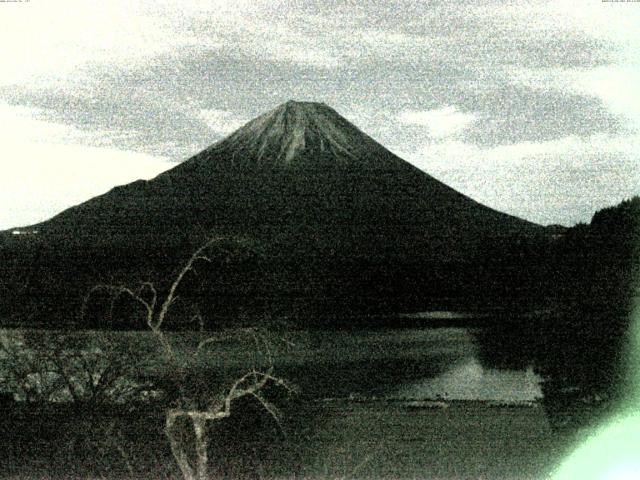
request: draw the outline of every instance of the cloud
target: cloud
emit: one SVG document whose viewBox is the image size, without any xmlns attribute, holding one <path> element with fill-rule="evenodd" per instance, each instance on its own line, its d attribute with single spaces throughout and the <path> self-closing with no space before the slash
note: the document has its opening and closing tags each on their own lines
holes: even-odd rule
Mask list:
<svg viewBox="0 0 640 480">
<path fill-rule="evenodd" d="M 610 111 L 623 116 L 630 120 L 636 129 L 640 129 L 640 88 L 640 62 L 635 65 L 601 67 L 590 71 L 575 81 L 572 85 L 576 90 L 594 94 L 600 98 Z"/>
<path fill-rule="evenodd" d="M 391 0 L 366 6 L 345 2 L 251 2 L 180 2 L 173 0 L 140 3 L 126 9 L 128 2 L 116 1 L 98 11 L 101 20 L 87 7 L 78 7 L 71 16 L 69 34 L 60 37 L 58 55 L 66 51 L 74 61 L 73 74 L 40 90 L 25 88 L 17 95 L 10 89 L 0 93 L 9 102 L 45 108 L 50 120 L 95 130 L 118 132 L 114 138 L 125 148 L 182 159 L 216 140 L 198 112 L 212 105 L 239 115 L 257 114 L 290 97 L 324 101 L 346 110 L 368 103 L 372 109 L 396 115 L 398 110 L 433 110 L 456 104 L 461 111 L 482 119 L 469 131 L 468 140 L 482 145 L 547 140 L 575 134 L 619 131 L 619 121 L 588 91 L 548 90 L 545 85 L 514 85 L 510 75 L 524 68 L 571 69 L 607 65 L 614 49 L 604 40 L 554 22 L 561 15 L 544 2 L 535 2 L 525 10 L 539 12 L 544 21 L 541 27 L 519 9 L 494 1 L 451 6 L 444 2 L 411 2 Z M 35 44 L 36 57 L 57 58 L 50 50 Z M 63 7 L 49 14 L 61 26 Z M 370 132 L 375 136 L 388 127 L 377 125 Z M 407 132 L 406 141 L 415 140 L 418 132 Z M 42 35 L 57 38 L 46 25 Z M 404 135 L 399 125 L 391 139 Z M 33 10 L 41 20 L 48 11 Z M 93 26 L 97 33 L 93 37 L 85 25 Z M 22 60 L 23 64 L 34 65 L 40 62 Z"/>
<path fill-rule="evenodd" d="M 29 107 L 34 113 L 35 118 L 45 122 L 68 125 L 85 134 L 85 145 L 111 147 L 171 158 L 175 161 L 183 160 L 209 144 L 215 136 L 200 115 L 196 104 L 163 93 L 172 88 L 166 83 L 145 82 L 147 75 L 143 69 L 129 73 L 139 81 L 133 81 L 129 75 L 130 88 L 124 90 L 119 84 L 119 77 L 107 72 L 98 80 L 71 90 L 62 90 L 55 88 L 14 88 L 5 90 L 7 103 Z"/>
<path fill-rule="evenodd" d="M 441 138 L 454 135 L 462 131 L 471 123 L 476 119 L 475 115 L 459 111 L 455 106 L 446 106 L 438 109 L 426 111 L 405 111 L 400 114 L 399 121 L 404 124 L 426 127 L 432 137 Z"/>
<path fill-rule="evenodd" d="M 217 133 L 225 135 L 231 133 L 245 124 L 248 120 L 237 116 L 234 112 L 218 109 L 200 109 L 200 115 L 211 129 Z"/>
<path fill-rule="evenodd" d="M 459 140 L 452 140 L 434 143 L 416 152 L 399 152 L 402 156 L 423 170 L 461 192 L 493 208 L 543 224 L 559 223 L 569 225 L 579 222 L 588 222 L 595 211 L 637 194 L 640 183 L 640 136 L 615 136 L 598 134 L 585 138 L 573 136 L 542 142 L 527 142 L 495 146 L 479 146 Z"/>
</svg>

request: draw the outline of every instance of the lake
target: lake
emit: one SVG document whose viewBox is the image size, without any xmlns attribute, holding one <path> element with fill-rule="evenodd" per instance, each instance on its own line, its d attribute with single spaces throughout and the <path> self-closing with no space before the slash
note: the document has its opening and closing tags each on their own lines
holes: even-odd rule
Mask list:
<svg viewBox="0 0 640 480">
<path fill-rule="evenodd" d="M 472 328 L 450 328 L 366 329 L 352 330 L 296 330 L 286 332 L 287 344 L 285 349 L 273 348 L 274 365 L 279 374 L 300 386 L 302 394 L 316 399 L 353 397 L 395 400 L 478 400 L 507 403 L 532 402 L 542 397 L 540 378 L 530 367 L 515 369 L 496 369 L 482 364 Z M 108 332 L 86 331 L 76 332 L 69 341 L 63 332 L 16 330 L 0 331 L 7 342 L 21 343 L 27 335 L 29 344 L 38 344 L 37 348 L 46 348 L 52 338 L 59 338 L 71 348 L 87 351 L 110 351 L 110 355 L 126 355 L 140 365 L 138 371 L 147 376 L 161 376 L 164 368 L 156 339 L 148 332 Z M 193 365 L 208 371 L 223 370 L 238 371 L 265 362 L 265 354 L 261 345 L 256 353 L 255 338 L 243 339 L 241 335 L 232 339 L 213 343 L 210 348 L 201 352 Z M 171 333 L 170 337 L 175 350 L 186 357 L 206 334 L 188 333 Z"/>
<path fill-rule="evenodd" d="M 335 382 L 336 394 L 352 394 L 364 396 L 378 396 L 391 400 L 477 400 L 507 403 L 523 403 L 535 401 L 542 397 L 541 379 L 530 366 L 516 369 L 502 369 L 489 367 L 482 363 L 473 329 L 465 328 L 413 328 L 398 330 L 390 329 L 338 332 L 332 335 L 309 332 L 309 343 L 304 347 L 308 355 L 304 362 L 315 370 L 330 369 L 336 379 L 341 378 L 344 383 Z M 372 379 L 366 382 L 353 377 L 368 376 Z M 354 391 L 347 392 L 349 385 Z"/>
<path fill-rule="evenodd" d="M 300 387 L 300 395 L 291 402 L 279 397 L 283 412 L 285 435 L 264 416 L 238 415 L 228 423 L 215 426 L 215 441 L 211 441 L 212 470 L 228 478 L 292 478 L 343 478 L 357 475 L 363 478 L 538 478 L 555 460 L 553 455 L 558 449 L 543 408 L 513 408 L 505 404 L 528 402 L 541 397 L 540 380 L 528 367 L 510 370 L 483 366 L 474 328 L 406 328 L 402 329 L 296 330 L 286 332 L 286 348 L 273 348 L 275 373 Z M 8 460 L 0 468 L 2 478 L 98 478 L 108 472 L 108 478 L 179 478 L 163 432 L 162 408 L 127 413 L 127 409 L 77 411 L 69 404 L 31 406 L 21 402 L 11 414 L 1 417 L 0 430 L 13 433 L 0 439 Z M 0 338 L 41 348 L 59 340 L 68 350 L 124 355 L 136 372 L 152 378 L 162 378 L 164 368 L 156 340 L 150 332 L 111 332 L 83 331 L 71 335 L 50 331 L 0 330 Z M 264 347 L 257 355 L 253 338 L 248 342 L 222 340 L 211 345 L 192 366 L 209 382 L 223 370 L 232 377 L 265 360 Z M 171 333 L 170 339 L 179 355 L 185 356 L 206 336 L 194 333 Z M 122 459 L 122 449 L 134 460 L 140 476 L 131 475 Z"/>
</svg>

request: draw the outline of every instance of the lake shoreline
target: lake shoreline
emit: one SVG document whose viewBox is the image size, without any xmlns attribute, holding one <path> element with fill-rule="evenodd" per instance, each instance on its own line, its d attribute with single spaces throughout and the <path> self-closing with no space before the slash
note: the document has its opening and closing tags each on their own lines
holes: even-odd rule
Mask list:
<svg viewBox="0 0 640 480">
<path fill-rule="evenodd" d="M 307 316 L 304 320 L 285 317 L 252 322 L 221 320 L 219 328 L 208 328 L 204 331 L 231 330 L 235 328 L 256 327 L 290 329 L 294 331 L 305 330 L 340 330 L 381 329 L 444 328 L 469 328 L 498 326 L 519 319 L 525 320 L 553 313 L 549 309 L 539 309 L 516 311 L 510 308 L 494 308 L 474 311 L 456 310 L 430 310 L 418 312 L 403 312 L 383 314 Z M 93 326 L 87 327 L 78 323 L 58 324 L 36 324 L 32 323 L 0 321 L 0 329 L 13 330 L 26 329 L 48 331 L 68 331 L 141 332 L 148 331 L 148 327 L 142 324 L 140 328 L 97 328 Z M 166 331 L 179 332 L 199 331 L 199 328 L 187 326 L 177 329 L 175 324 L 167 326 Z"/>
</svg>

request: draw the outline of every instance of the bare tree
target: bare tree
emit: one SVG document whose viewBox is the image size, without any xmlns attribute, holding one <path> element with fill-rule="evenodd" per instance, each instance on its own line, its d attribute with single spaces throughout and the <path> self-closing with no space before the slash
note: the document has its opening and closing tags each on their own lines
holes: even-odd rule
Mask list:
<svg viewBox="0 0 640 480">
<path fill-rule="evenodd" d="M 17 396 L 21 400 L 41 403 L 63 401 L 88 404 L 94 407 L 100 403 L 121 403 L 133 400 L 143 386 L 129 380 L 135 372 L 132 360 L 125 348 L 100 334 L 49 332 L 45 333 L 38 331 L 33 332 L 16 330 L 0 332 L 0 385 Z"/>
<path fill-rule="evenodd" d="M 85 306 L 93 292 L 106 291 L 111 294 L 112 307 L 121 296 L 127 296 L 142 307 L 146 324 L 160 345 L 167 365 L 174 377 L 178 392 L 176 403 L 165 412 L 165 432 L 173 455 L 185 480 L 203 480 L 207 478 L 208 466 L 208 423 L 230 417 L 233 410 L 234 401 L 247 396 L 258 401 L 269 415 L 280 425 L 280 415 L 278 409 L 264 395 L 265 386 L 275 385 L 289 390 L 293 389 L 284 380 L 274 376 L 273 351 L 266 338 L 253 328 L 238 329 L 231 332 L 209 333 L 200 338 L 189 352 L 175 348 L 164 328 L 169 311 L 178 298 L 178 290 L 186 276 L 193 271 L 198 263 L 212 263 L 206 251 L 221 240 L 214 237 L 196 250 L 175 276 L 162 300 L 153 282 L 143 282 L 135 289 L 120 285 L 97 285 L 91 289 L 85 301 Z M 258 346 L 265 350 L 266 364 L 264 368 L 254 367 L 234 381 L 225 390 L 210 392 L 205 400 L 193 398 L 188 391 L 186 377 L 190 367 L 196 365 L 201 354 L 212 345 L 239 335 L 247 336 Z M 195 441 L 195 463 L 191 461 L 185 443 L 177 433 L 176 423 L 181 418 L 191 423 Z M 204 332 L 204 320 L 199 316 L 200 330 Z"/>
</svg>

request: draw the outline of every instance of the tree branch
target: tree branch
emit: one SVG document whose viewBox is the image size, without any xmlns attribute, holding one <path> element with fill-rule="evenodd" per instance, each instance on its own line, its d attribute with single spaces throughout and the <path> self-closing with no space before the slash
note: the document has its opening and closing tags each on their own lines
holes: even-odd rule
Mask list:
<svg viewBox="0 0 640 480">
<path fill-rule="evenodd" d="M 195 263 L 200 260 L 208 262 L 212 262 L 210 258 L 203 255 L 203 252 L 215 242 L 220 240 L 217 238 L 212 238 L 195 251 L 172 283 L 168 294 L 161 306 L 161 309 L 154 324 L 149 326 L 153 329 L 159 329 L 163 323 L 170 307 L 173 302 L 176 295 L 176 291 L 186 274 L 193 269 Z"/>
</svg>

